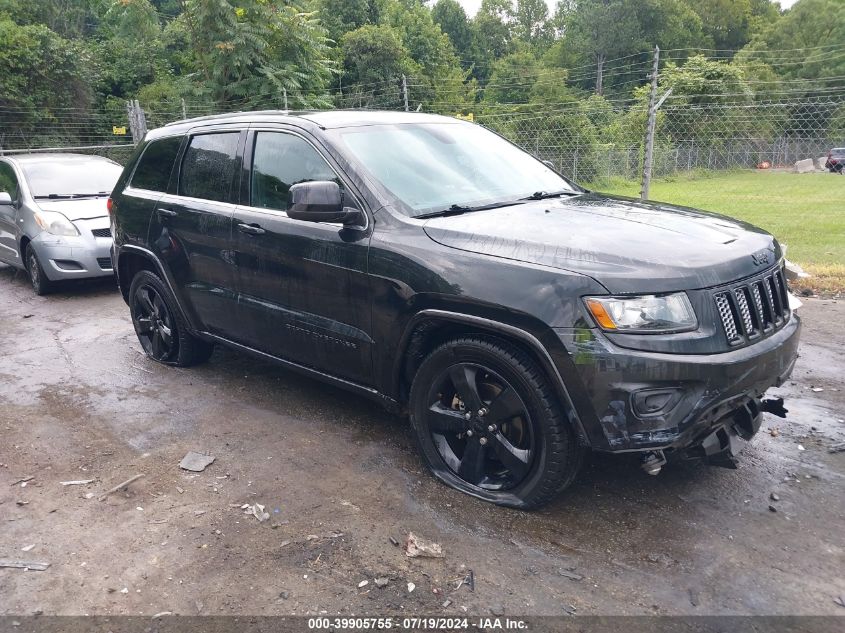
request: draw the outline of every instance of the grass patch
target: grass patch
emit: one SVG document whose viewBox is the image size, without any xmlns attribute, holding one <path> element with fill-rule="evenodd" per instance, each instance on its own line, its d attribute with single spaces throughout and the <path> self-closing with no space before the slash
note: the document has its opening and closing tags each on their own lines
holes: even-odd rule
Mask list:
<svg viewBox="0 0 845 633">
<path fill-rule="evenodd" d="M 652 181 L 650 199 L 713 211 L 754 224 L 772 233 L 783 244 L 788 245 L 788 257 L 802 266 L 812 277 L 794 285 L 800 289 L 808 288 L 823 293 L 839 293 L 845 291 L 845 176 L 827 173 L 796 174 L 786 172 L 745 170 L 733 172 L 695 172 Z M 616 178 L 589 186 L 599 191 L 634 197 L 639 196 L 639 183 Z"/>
</svg>

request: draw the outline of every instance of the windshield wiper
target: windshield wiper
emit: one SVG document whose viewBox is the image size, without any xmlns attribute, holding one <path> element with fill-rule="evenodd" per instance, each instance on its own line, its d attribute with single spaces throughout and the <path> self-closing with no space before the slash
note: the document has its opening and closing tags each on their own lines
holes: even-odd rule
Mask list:
<svg viewBox="0 0 845 633">
<path fill-rule="evenodd" d="M 36 199 L 65 199 L 88 198 L 105 196 L 109 194 L 106 190 L 101 192 L 93 193 L 82 193 L 64 194 L 52 193 L 45 195 L 38 195 L 32 196 Z"/>
<path fill-rule="evenodd" d="M 465 213 L 516 205 L 524 204 L 524 200 L 506 200 L 483 205 L 471 206 L 454 204 L 445 209 L 414 216 L 413 217 L 419 219 L 457 215 Z"/>
<path fill-rule="evenodd" d="M 562 196 L 565 195 L 579 195 L 581 192 L 568 189 L 566 190 L 561 190 L 552 192 L 542 191 L 537 191 L 521 200 L 539 200 Z"/>
</svg>

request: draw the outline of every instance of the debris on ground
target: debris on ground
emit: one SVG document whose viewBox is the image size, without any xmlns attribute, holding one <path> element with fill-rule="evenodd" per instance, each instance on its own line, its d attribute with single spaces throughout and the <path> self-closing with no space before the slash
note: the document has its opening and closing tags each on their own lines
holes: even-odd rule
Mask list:
<svg viewBox="0 0 845 633">
<path fill-rule="evenodd" d="M 91 483 L 95 481 L 94 479 L 89 479 L 85 480 L 72 480 L 59 482 L 62 486 L 81 485 L 86 485 Z"/>
<path fill-rule="evenodd" d="M 700 603 L 699 594 L 697 590 L 690 588 L 688 591 L 690 604 L 695 607 L 699 606 Z"/>
<path fill-rule="evenodd" d="M 770 499 L 773 501 L 779 501 L 780 499 L 779 495 L 777 493 L 773 492 L 770 495 Z"/>
<path fill-rule="evenodd" d="M 46 562 L 27 561 L 7 559 L 0 559 L 0 568 L 17 568 L 32 571 L 45 571 L 50 565 L 50 563 Z"/>
<path fill-rule="evenodd" d="M 25 476 L 14 481 L 9 485 L 14 486 L 18 485 L 16 484 L 21 484 L 21 487 L 26 487 L 27 482 L 28 482 L 34 479 L 34 476 Z"/>
<path fill-rule="evenodd" d="M 215 456 L 194 451 L 189 451 L 182 459 L 179 465 L 180 468 L 193 472 L 201 472 L 205 470 L 205 468 L 215 461 Z"/>
<path fill-rule="evenodd" d="M 842 595 L 838 596 L 839 597 L 834 600 L 834 602 L 840 606 L 845 607 L 845 594 Z"/>
<path fill-rule="evenodd" d="M 584 578 L 582 575 L 575 573 L 571 571 L 561 569 L 557 571 L 559 575 L 572 580 L 576 581 L 580 581 Z"/>
<path fill-rule="evenodd" d="M 240 507 L 245 510 L 244 514 L 251 515 L 253 516 L 261 522 L 268 520 L 270 518 L 270 514 L 265 511 L 265 506 L 257 503 L 251 505 L 249 504 L 244 504 Z"/>
<path fill-rule="evenodd" d="M 829 447 L 828 452 L 831 453 L 845 452 L 845 442 L 835 444 Z"/>
<path fill-rule="evenodd" d="M 290 594 L 287 590 L 281 590 L 278 597 L 280 599 L 286 600 L 288 599 Z"/>
<path fill-rule="evenodd" d="M 769 429 L 769 434 L 773 437 L 778 437 L 780 433 L 779 428 L 780 427 L 774 427 Z"/>
<path fill-rule="evenodd" d="M 398 547 L 399 545 L 399 541 L 394 538 L 393 536 L 389 536 L 389 540 L 391 543 L 393 545 Z"/>
<path fill-rule="evenodd" d="M 473 570 L 468 570 L 467 575 L 459 580 L 457 584 L 455 589 L 456 591 L 462 587 L 460 586 L 466 585 L 469 587 L 470 591 L 474 592 L 475 586 L 475 582 L 474 574 Z"/>
<path fill-rule="evenodd" d="M 405 552 L 407 557 L 432 557 L 436 558 L 443 557 L 442 549 L 441 545 L 432 541 L 427 541 L 419 537 L 413 533 L 409 532 L 405 542 Z"/>
<path fill-rule="evenodd" d="M 415 590 L 416 586 L 413 582 L 408 582 L 407 584 L 407 588 L 409 594 Z"/>
<path fill-rule="evenodd" d="M 102 501 L 112 494 L 127 487 L 132 483 L 141 478 L 145 475 L 141 473 L 130 478 L 124 481 L 103 493 L 99 498 L 100 501 Z"/>
<path fill-rule="evenodd" d="M 35 548 L 35 544 L 31 544 L 21 548 L 21 551 L 26 552 L 28 552 Z"/>
<path fill-rule="evenodd" d="M 374 582 L 377 587 L 382 588 L 388 585 L 389 579 L 385 577 L 374 578 Z"/>
<path fill-rule="evenodd" d="M 369 581 L 368 580 L 364 580 L 358 583 L 358 587 L 359 589 L 364 587 L 368 585 L 369 583 Z"/>
<path fill-rule="evenodd" d="M 172 615 L 174 614 L 170 611 L 164 611 L 156 614 L 152 616 L 152 619 L 156 619 L 160 618 L 164 616 Z"/>
<path fill-rule="evenodd" d="M 452 600 L 450 599 L 446 599 L 442 604 L 441 606 L 444 608 L 448 608 L 452 603 Z"/>
<path fill-rule="evenodd" d="M 800 444 L 798 444 L 798 451 L 804 451 L 806 450 L 804 446 Z"/>
<path fill-rule="evenodd" d="M 768 507 L 769 511 L 775 513 L 777 512 L 777 508 L 773 505 L 769 505 Z"/>
</svg>

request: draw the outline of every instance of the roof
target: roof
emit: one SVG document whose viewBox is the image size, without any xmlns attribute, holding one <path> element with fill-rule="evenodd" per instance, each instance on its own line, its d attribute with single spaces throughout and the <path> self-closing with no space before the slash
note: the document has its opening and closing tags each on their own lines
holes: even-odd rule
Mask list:
<svg viewBox="0 0 845 633">
<path fill-rule="evenodd" d="M 11 159 L 21 164 L 68 162 L 85 161 L 102 161 L 110 163 L 115 163 L 110 159 L 97 155 L 87 154 L 52 152 L 36 152 L 27 154 L 12 154 L 4 155 L 4 158 Z"/>
<path fill-rule="evenodd" d="M 281 110 L 255 111 L 237 112 L 206 116 L 172 122 L 167 124 L 162 128 L 158 128 L 152 136 L 165 135 L 180 128 L 206 123 L 219 123 L 286 122 L 301 125 L 306 122 L 324 129 L 386 124 L 397 124 L 446 122 L 459 123 L 459 120 L 444 116 L 424 113 L 369 110 L 285 111 Z"/>
</svg>

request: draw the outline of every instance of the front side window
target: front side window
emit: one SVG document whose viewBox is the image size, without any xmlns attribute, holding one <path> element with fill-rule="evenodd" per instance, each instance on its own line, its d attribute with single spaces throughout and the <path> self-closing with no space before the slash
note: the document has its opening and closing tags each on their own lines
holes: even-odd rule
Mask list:
<svg viewBox="0 0 845 633">
<path fill-rule="evenodd" d="M 147 146 L 132 176 L 131 187 L 158 192 L 166 192 L 173 166 L 176 159 L 181 142 L 181 137 L 172 137 L 153 141 Z"/>
<path fill-rule="evenodd" d="M 214 201 L 229 202 L 233 177 L 235 170 L 239 132 L 227 132 L 193 136 L 183 158 L 178 195 Z"/>
<path fill-rule="evenodd" d="M 18 199 L 19 188 L 17 179 L 13 169 L 8 163 L 0 162 L 0 192 L 7 192 L 14 202 Z"/>
<path fill-rule="evenodd" d="M 409 215 L 415 216 L 456 206 L 473 206 L 517 200 L 538 192 L 579 191 L 573 185 L 537 159 L 481 126 L 461 123 L 423 123 L 415 124 L 378 125 L 344 128 L 331 132 L 337 140 L 340 149 L 391 193 Z"/>
<path fill-rule="evenodd" d="M 336 174 L 312 145 L 300 137 L 290 134 L 274 132 L 258 132 L 256 136 L 251 181 L 251 206 L 285 211 L 289 208 L 288 193 L 293 184 L 309 181 L 334 181 L 341 184 Z"/>
</svg>

